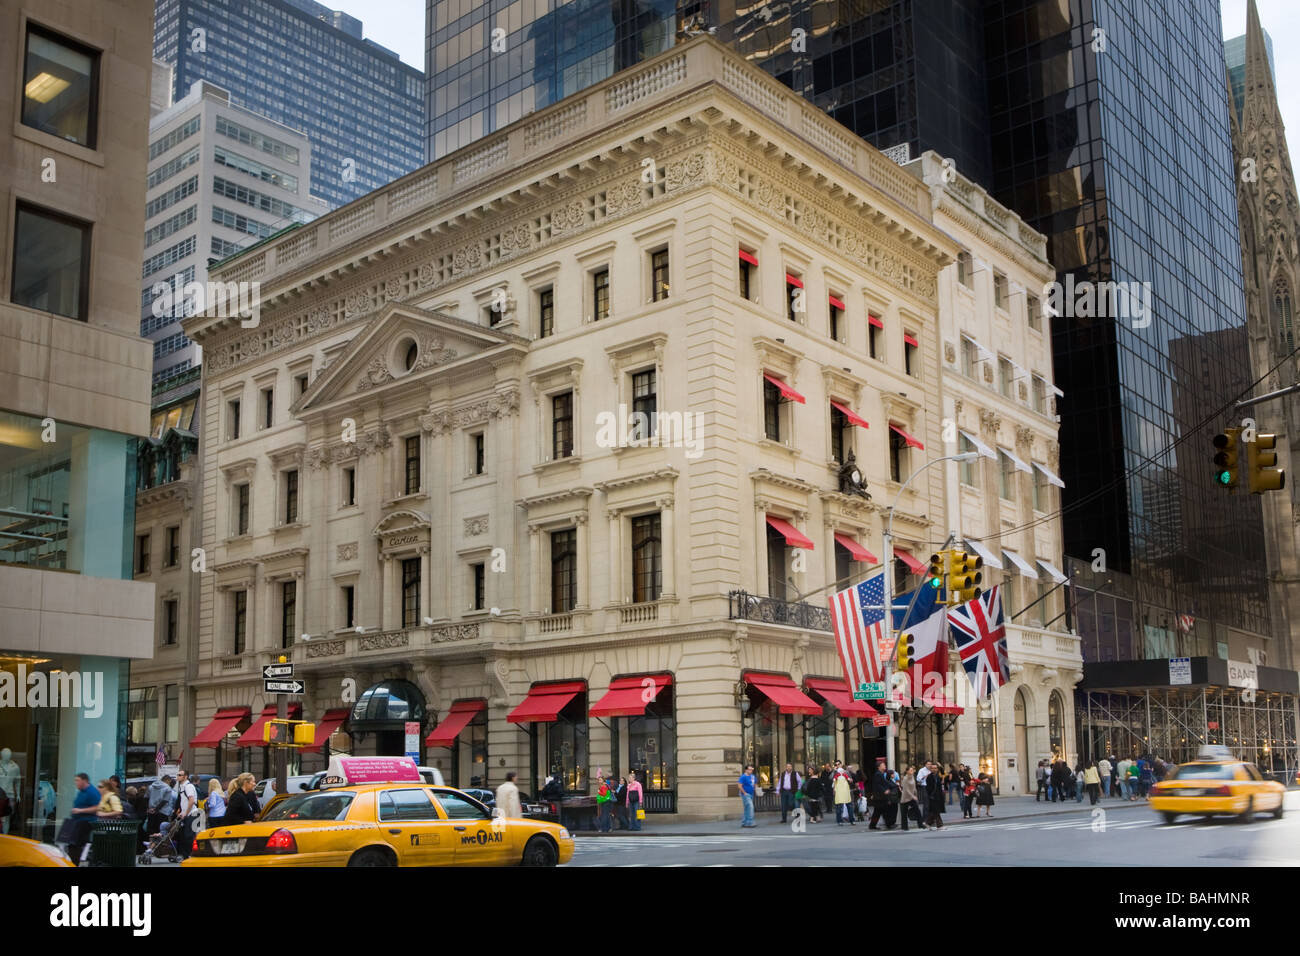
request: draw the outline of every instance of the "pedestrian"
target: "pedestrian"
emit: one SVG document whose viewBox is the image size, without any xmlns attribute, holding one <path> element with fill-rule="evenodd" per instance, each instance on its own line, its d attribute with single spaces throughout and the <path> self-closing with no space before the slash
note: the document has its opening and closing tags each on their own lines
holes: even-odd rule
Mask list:
<svg viewBox="0 0 1300 956">
<path fill-rule="evenodd" d="M 927 816 L 924 823 L 936 829 L 942 829 L 943 823 L 941 818 L 944 808 L 942 778 L 938 771 L 938 766 L 932 762 L 928 762 L 929 773 L 925 778 Z"/>
<path fill-rule="evenodd" d="M 1139 761 L 1139 787 L 1142 799 L 1147 799 L 1151 788 L 1154 782 L 1154 771 L 1151 756 L 1148 754 Z"/>
<path fill-rule="evenodd" d="M 224 789 L 219 778 L 214 777 L 209 780 L 208 791 L 204 807 L 204 811 L 206 815 L 206 828 L 210 829 L 222 825 L 226 812 L 227 802 Z"/>
<path fill-rule="evenodd" d="M 1095 805 L 1098 801 L 1100 790 L 1101 778 L 1098 766 L 1095 762 L 1090 761 L 1085 771 L 1084 778 L 1085 787 L 1086 787 L 1091 805 Z"/>
<path fill-rule="evenodd" d="M 1045 798 L 1049 803 L 1051 799 L 1048 787 L 1048 776 L 1046 768 L 1046 761 L 1039 759 L 1035 773 L 1037 785 L 1036 803 Z"/>
<path fill-rule="evenodd" d="M 523 815 L 520 795 L 517 783 L 517 771 L 508 771 L 502 784 L 497 787 L 495 794 L 495 808 L 500 811 L 500 816 L 506 819 L 521 819 Z"/>
<path fill-rule="evenodd" d="M 128 786 L 122 795 L 122 803 L 125 818 L 132 819 L 142 819 L 138 811 L 138 807 L 140 794 L 136 787 L 132 786 Z"/>
<path fill-rule="evenodd" d="M 756 779 L 753 772 L 754 768 L 752 764 L 747 764 L 738 780 L 738 788 L 742 803 L 742 828 L 751 828 L 756 826 L 754 819 L 754 800 L 756 784 Z"/>
<path fill-rule="evenodd" d="M 121 799 L 118 793 L 118 789 L 114 782 L 117 778 L 111 777 L 100 781 L 99 788 L 101 795 L 101 799 L 97 809 L 96 816 L 101 819 L 111 819 L 124 817 L 125 813 Z"/>
<path fill-rule="evenodd" d="M 89 777 L 85 772 L 75 774 L 75 783 L 77 792 L 70 815 L 60 830 L 59 842 L 67 842 L 69 857 L 75 865 L 79 865 L 85 849 L 90 841 L 91 825 L 100 805 L 101 797 L 99 790 L 90 783 Z"/>
<path fill-rule="evenodd" d="M 599 778 L 599 785 L 596 796 L 597 813 L 596 828 L 599 832 L 610 832 L 612 827 L 611 820 L 611 803 L 614 798 L 609 780 Z"/>
<path fill-rule="evenodd" d="M 928 803 L 929 792 L 926 783 L 930 770 L 929 762 L 926 760 L 916 773 L 916 780 L 918 788 L 918 795 L 919 807 L 923 817 L 928 820 L 929 816 Z"/>
<path fill-rule="evenodd" d="M 821 782 L 821 797 L 823 804 L 823 811 L 828 813 L 833 805 L 833 794 L 832 775 L 831 768 L 829 763 L 823 763 L 821 771 L 819 775 Z"/>
<path fill-rule="evenodd" d="M 1102 796 L 1111 796 L 1110 788 L 1112 776 L 1112 764 L 1104 755 L 1097 763 L 1097 768 L 1099 780 L 1099 791 Z"/>
<path fill-rule="evenodd" d="M 804 797 L 810 822 L 814 823 L 821 822 L 823 814 L 822 803 L 822 782 L 816 771 L 816 767 L 808 766 L 804 786 Z"/>
<path fill-rule="evenodd" d="M 172 777 L 164 775 L 149 786 L 148 793 L 146 833 L 151 834 L 158 832 L 174 812 L 175 794 L 172 788 Z"/>
<path fill-rule="evenodd" d="M 973 803 L 977 794 L 977 788 L 978 782 L 976 778 L 971 776 L 968 771 L 963 790 L 962 803 L 963 819 L 969 819 L 973 818 L 972 809 Z"/>
<path fill-rule="evenodd" d="M 195 835 L 195 827 L 199 814 L 197 788 L 189 781 L 187 771 L 178 770 L 176 790 L 177 802 L 176 816 L 182 823 L 178 847 L 180 856 L 185 860 L 190 855 Z"/>
<path fill-rule="evenodd" d="M 625 805 L 631 831 L 638 831 L 642 830 L 641 821 L 643 797 L 643 788 L 634 770 L 627 782 L 625 790 Z"/>
<path fill-rule="evenodd" d="M 1127 756 L 1122 760 L 1118 761 L 1115 766 L 1117 779 L 1118 789 L 1117 795 L 1126 800 L 1130 799 L 1130 793 L 1128 779 L 1128 770 L 1131 765 L 1131 761 Z"/>
<path fill-rule="evenodd" d="M 837 770 L 833 777 L 833 790 L 837 825 L 842 825 L 844 816 L 850 825 L 857 825 L 853 815 L 851 778 L 842 768 L 837 760 Z"/>
<path fill-rule="evenodd" d="M 1071 775 L 1068 766 L 1063 759 L 1058 758 L 1053 761 L 1050 772 L 1052 785 L 1052 802 L 1063 802 L 1067 799 L 1068 783 Z"/>
<path fill-rule="evenodd" d="M 1110 783 L 1111 794 L 1116 797 L 1120 796 L 1120 792 L 1118 766 L 1118 758 L 1113 752 L 1108 759 L 1111 768 L 1110 773 L 1111 778 Z"/>
<path fill-rule="evenodd" d="M 909 829 L 908 824 L 909 817 L 913 818 L 921 831 L 927 829 L 919 811 L 917 787 L 915 779 L 915 767 L 908 765 L 901 779 L 900 790 L 901 829 L 905 832 Z"/>
<path fill-rule="evenodd" d="M 1127 781 L 1130 801 L 1135 801 L 1139 798 L 1140 792 L 1140 783 L 1141 769 L 1140 760 L 1131 761 L 1127 769 Z"/>
<path fill-rule="evenodd" d="M 778 794 L 780 799 L 781 813 L 781 822 L 785 825 L 789 813 L 793 812 L 798 803 L 796 795 L 801 789 L 802 779 L 791 763 L 787 763 L 784 770 L 778 780 Z"/>
<path fill-rule="evenodd" d="M 225 825 L 230 826 L 253 822 L 260 812 L 260 805 L 254 792 L 256 781 L 251 773 L 243 772 L 232 780 L 226 808 Z"/>
<path fill-rule="evenodd" d="M 975 802 L 977 809 L 976 816 L 980 815 L 979 810 L 983 810 L 986 817 L 992 818 L 991 808 L 994 804 L 993 779 L 988 774 L 981 772 L 976 785 Z"/>
<path fill-rule="evenodd" d="M 948 767 L 945 779 L 948 793 L 948 807 L 953 805 L 959 800 L 961 788 L 958 765 L 950 764 Z"/>
<path fill-rule="evenodd" d="M 872 830 L 878 829 L 877 825 L 882 816 L 885 816 L 887 829 L 888 827 L 887 804 L 886 795 L 891 783 L 884 759 L 878 761 L 876 770 L 872 778 L 871 788 L 872 796 L 872 811 L 868 828 Z"/>
<path fill-rule="evenodd" d="M 617 829 L 624 830 L 630 830 L 630 823 L 626 818 L 627 777 L 620 777 L 617 787 L 612 786 L 613 801 L 611 807 L 611 812 L 617 824 Z"/>
<path fill-rule="evenodd" d="M 1076 803 L 1081 803 L 1085 792 L 1085 767 L 1081 760 L 1076 766 L 1071 783 L 1074 790 Z"/>
</svg>

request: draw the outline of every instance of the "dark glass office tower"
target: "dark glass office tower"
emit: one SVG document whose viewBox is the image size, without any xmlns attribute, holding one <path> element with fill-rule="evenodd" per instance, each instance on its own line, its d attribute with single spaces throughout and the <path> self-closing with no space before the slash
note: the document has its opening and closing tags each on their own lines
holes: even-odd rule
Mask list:
<svg viewBox="0 0 1300 956">
<path fill-rule="evenodd" d="M 423 73 L 401 62 L 397 55 L 362 37 L 361 21 L 308 0 L 156 0 L 154 56 L 174 66 L 176 95 L 184 95 L 195 81 L 206 80 L 229 91 L 233 102 L 309 135 L 314 149 L 310 191 L 336 208 L 422 165 L 424 157 Z"/>
</svg>

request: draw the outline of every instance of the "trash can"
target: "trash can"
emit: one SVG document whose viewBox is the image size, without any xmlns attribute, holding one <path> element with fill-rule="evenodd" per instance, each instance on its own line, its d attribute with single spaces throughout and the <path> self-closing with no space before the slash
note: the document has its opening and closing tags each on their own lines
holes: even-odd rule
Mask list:
<svg viewBox="0 0 1300 956">
<path fill-rule="evenodd" d="M 90 858 L 90 866 L 102 866 L 134 867 L 139 850 L 141 821 L 127 818 L 97 819 L 92 826 Z"/>
</svg>

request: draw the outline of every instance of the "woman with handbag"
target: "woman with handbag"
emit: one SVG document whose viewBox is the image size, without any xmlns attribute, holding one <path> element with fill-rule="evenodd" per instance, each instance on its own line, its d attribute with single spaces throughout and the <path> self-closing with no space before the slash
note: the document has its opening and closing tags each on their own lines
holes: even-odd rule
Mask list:
<svg viewBox="0 0 1300 956">
<path fill-rule="evenodd" d="M 821 822 L 823 813 L 822 800 L 823 783 L 814 766 L 809 766 L 805 776 L 803 793 L 810 822 Z"/>
<path fill-rule="evenodd" d="M 901 780 L 901 829 L 907 832 L 909 816 L 914 819 L 921 831 L 927 829 L 921 818 L 918 802 L 918 794 L 915 779 L 915 767 L 908 765 Z"/>
<path fill-rule="evenodd" d="M 634 771 L 625 786 L 625 803 L 631 831 L 638 831 L 642 830 L 641 823 L 645 813 L 642 808 L 643 798 L 643 788 Z"/>
</svg>

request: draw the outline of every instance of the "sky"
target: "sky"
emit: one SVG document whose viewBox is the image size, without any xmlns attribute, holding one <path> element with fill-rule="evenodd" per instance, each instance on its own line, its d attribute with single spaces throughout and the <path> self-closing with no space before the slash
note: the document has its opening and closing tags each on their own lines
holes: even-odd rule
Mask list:
<svg viewBox="0 0 1300 956">
<path fill-rule="evenodd" d="M 424 70 L 424 0 L 323 0 L 327 6 L 346 12 L 363 21 L 365 36 L 399 54 L 403 61 L 419 69 Z M 1300 56 L 1287 54 L 1300 48 L 1300 18 L 1296 18 L 1297 0 L 1256 0 L 1262 24 L 1273 40 L 1278 91 L 1285 125 L 1296 148 L 1300 148 L 1300 89 Z M 1221 0 L 1224 39 L 1245 33 L 1246 0 Z"/>
</svg>

